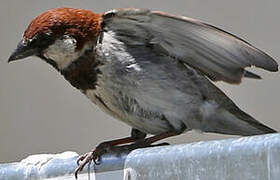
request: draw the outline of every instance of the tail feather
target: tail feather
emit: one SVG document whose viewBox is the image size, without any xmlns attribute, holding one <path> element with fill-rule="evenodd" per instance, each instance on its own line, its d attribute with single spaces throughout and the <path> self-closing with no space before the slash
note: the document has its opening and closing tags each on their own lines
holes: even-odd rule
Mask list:
<svg viewBox="0 0 280 180">
<path fill-rule="evenodd" d="M 273 133 L 277 133 L 277 131 L 263 124 L 258 122 L 259 123 L 252 123 L 252 122 L 247 125 L 249 126 L 251 126 L 257 129 L 250 130 L 252 129 L 250 128 L 248 128 L 248 129 L 244 131 L 240 131 L 240 134 L 236 134 L 234 135 L 250 136 L 255 135 L 268 134 Z"/>
<path fill-rule="evenodd" d="M 247 136 L 265 134 L 272 133 L 276 133 L 277 131 L 259 122 L 249 115 L 241 110 L 236 106 L 232 107 L 233 108 L 227 109 L 221 108 L 216 106 L 216 107 L 215 111 L 211 111 L 214 113 L 208 114 L 206 115 L 208 116 L 204 116 L 204 121 L 202 125 L 202 131 L 207 132 L 211 132 L 224 134 L 235 135 Z"/>
<path fill-rule="evenodd" d="M 248 114 L 244 112 L 237 107 L 233 109 L 231 109 L 229 110 L 232 115 L 233 113 L 235 117 L 242 121 L 246 122 L 249 125 L 247 126 L 251 126 L 257 129 L 257 130 L 250 132 L 249 131 L 244 133 L 244 136 L 256 135 L 263 134 L 273 133 L 277 133 L 277 131 L 263 124 L 252 117 Z"/>
</svg>

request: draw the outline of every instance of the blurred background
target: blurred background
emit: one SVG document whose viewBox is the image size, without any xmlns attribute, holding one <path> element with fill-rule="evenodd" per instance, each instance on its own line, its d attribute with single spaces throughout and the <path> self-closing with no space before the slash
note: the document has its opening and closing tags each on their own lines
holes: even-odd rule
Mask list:
<svg viewBox="0 0 280 180">
<path fill-rule="evenodd" d="M 17 161 L 26 157 L 31 154 L 46 153 L 56 153 L 68 150 L 84 153 L 90 150 L 96 145 L 103 141 L 126 136 L 130 134 L 130 127 L 104 114 L 82 94 L 74 88 L 58 73 L 50 66 L 37 58 L 32 57 L 20 62 L 8 64 L 7 59 L 16 46 L 28 24 L 37 15 L 50 8 L 64 7 L 86 8 L 98 13 L 114 8 L 130 7 L 145 8 L 164 11 L 174 14 L 187 16 L 199 19 L 221 28 L 243 38 L 272 56 L 280 63 L 279 37 L 280 23 L 279 0 L 262 1 L 258 0 L 241 0 L 229 1 L 213 0 L 209 1 L 199 0 L 178 0 L 174 1 L 166 0 L 79 0 L 55 1 L 27 0 L 21 1 L 15 0 L 1 1 L 0 12 L 0 20 L 1 24 L 0 33 L 1 44 L 0 55 L 0 162 L 8 162 Z M 262 71 L 256 71 L 262 76 L 264 80 L 256 80 L 244 79 L 242 84 L 238 86 L 224 83 L 217 83 L 238 106 L 265 124 L 280 131 L 279 114 L 280 98 L 278 93 L 280 92 L 280 78 L 279 73 L 270 73 Z M 231 136 L 209 134 L 203 134 L 196 132 L 188 132 L 188 133 L 166 140 L 171 143 L 187 143 L 204 140 L 230 138 Z"/>
</svg>

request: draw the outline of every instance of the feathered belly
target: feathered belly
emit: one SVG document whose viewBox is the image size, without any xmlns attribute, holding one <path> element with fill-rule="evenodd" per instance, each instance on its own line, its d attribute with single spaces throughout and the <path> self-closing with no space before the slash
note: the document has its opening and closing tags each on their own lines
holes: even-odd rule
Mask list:
<svg viewBox="0 0 280 180">
<path fill-rule="evenodd" d="M 94 90 L 87 90 L 85 94 L 88 98 L 106 113 L 123 122 L 134 128 L 146 133 L 153 134 L 158 134 L 175 129 L 173 127 L 162 113 L 146 109 L 140 106 L 138 102 L 133 98 L 125 95 L 121 93 L 121 88 L 118 94 L 112 94 L 100 87 Z"/>
</svg>

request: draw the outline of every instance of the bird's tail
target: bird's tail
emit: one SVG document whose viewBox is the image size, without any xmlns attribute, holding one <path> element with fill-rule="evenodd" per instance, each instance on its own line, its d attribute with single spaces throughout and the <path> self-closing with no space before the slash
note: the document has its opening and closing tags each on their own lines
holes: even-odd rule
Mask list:
<svg viewBox="0 0 280 180">
<path fill-rule="evenodd" d="M 204 120 L 205 122 L 202 128 L 203 132 L 210 132 L 226 134 L 235 135 L 247 136 L 263 134 L 272 133 L 276 133 L 277 131 L 259 122 L 249 115 L 241 110 L 236 106 L 232 106 L 234 107 L 228 108 L 226 109 L 217 107 L 214 112 L 206 115 L 208 116 L 204 116 Z"/>
</svg>

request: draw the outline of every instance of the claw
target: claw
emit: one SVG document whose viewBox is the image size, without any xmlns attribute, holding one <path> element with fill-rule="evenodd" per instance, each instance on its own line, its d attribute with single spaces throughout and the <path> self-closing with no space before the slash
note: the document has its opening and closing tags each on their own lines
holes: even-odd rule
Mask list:
<svg viewBox="0 0 280 180">
<path fill-rule="evenodd" d="M 84 169 L 85 165 L 89 164 L 89 167 L 92 160 L 93 161 L 95 160 L 94 153 L 95 151 L 92 152 L 90 152 L 83 155 L 78 158 L 77 162 L 78 166 L 75 170 L 74 172 L 76 180 L 77 178 L 78 180 L 78 173 L 82 171 Z"/>
<path fill-rule="evenodd" d="M 78 167 L 76 168 L 74 172 L 76 180 L 77 178 L 78 180 L 78 176 L 79 172 L 81 172 L 88 163 L 88 168 L 90 168 L 91 161 L 92 162 L 96 163 L 95 164 L 95 165 L 99 165 L 101 162 L 100 163 L 101 155 L 102 155 L 107 151 L 100 151 L 100 150 L 96 148 L 94 151 L 90 152 L 87 153 L 83 155 L 78 158 L 77 163 Z M 89 169 L 88 170 L 89 172 Z"/>
<path fill-rule="evenodd" d="M 84 155 L 80 156 L 77 160 L 77 162 L 76 162 L 79 167 L 80 163 L 80 162 L 84 160 L 85 156 L 86 155 Z"/>
<path fill-rule="evenodd" d="M 80 166 L 76 168 L 74 172 L 75 178 L 77 180 L 78 178 L 78 173 L 81 171 Z"/>
<path fill-rule="evenodd" d="M 93 160 L 95 165 L 100 165 L 100 161 L 96 159 L 94 160 Z"/>
</svg>

